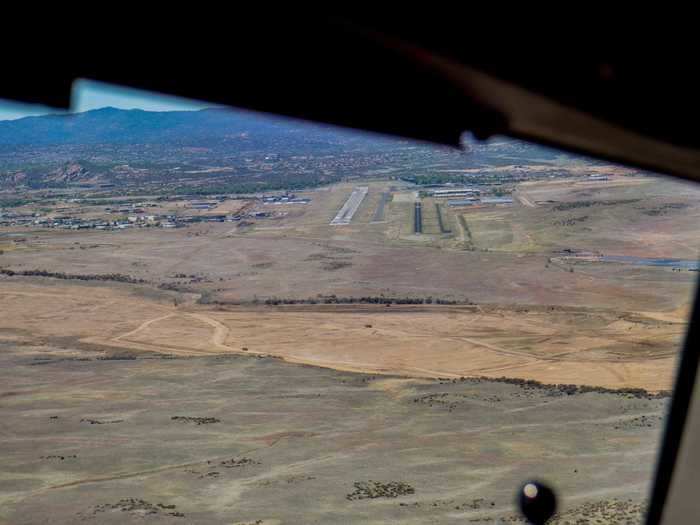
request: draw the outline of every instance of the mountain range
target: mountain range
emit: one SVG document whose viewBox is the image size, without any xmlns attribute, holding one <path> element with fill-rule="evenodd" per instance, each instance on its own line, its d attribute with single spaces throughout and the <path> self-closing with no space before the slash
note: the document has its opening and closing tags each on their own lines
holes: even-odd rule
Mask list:
<svg viewBox="0 0 700 525">
<path fill-rule="evenodd" d="M 189 111 L 154 112 L 137 109 L 128 110 L 106 107 L 81 113 L 38 116 L 0 122 L 0 189 L 40 188 L 79 183 L 150 185 L 149 190 L 169 188 L 174 184 L 212 188 L 232 192 L 251 191 L 251 187 L 268 189 L 304 187 L 327 183 L 344 178 L 390 173 L 394 176 L 410 176 L 464 168 L 506 166 L 560 162 L 561 152 L 502 137 L 487 143 L 466 139 L 463 151 L 330 126 L 245 111 L 217 108 Z"/>
<path fill-rule="evenodd" d="M 107 107 L 81 113 L 44 115 L 4 121 L 0 121 L 0 146 L 27 146 L 105 144 L 186 144 L 191 145 L 248 141 L 251 145 L 263 146 L 283 140 L 296 143 L 329 144 L 339 141 L 358 140 L 365 142 L 370 135 L 351 133 L 337 128 L 243 111 L 236 111 L 220 108 L 213 108 L 196 111 L 177 111 L 157 112 L 134 109 L 128 110 Z"/>
</svg>

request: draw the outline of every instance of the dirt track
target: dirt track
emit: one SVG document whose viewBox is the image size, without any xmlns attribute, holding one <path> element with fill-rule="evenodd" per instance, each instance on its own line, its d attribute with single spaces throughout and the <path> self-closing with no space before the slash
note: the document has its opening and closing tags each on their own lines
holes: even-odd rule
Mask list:
<svg viewBox="0 0 700 525">
<path fill-rule="evenodd" d="M 10 307 L 0 326 L 8 334 L 20 326 L 27 326 L 34 335 L 49 340 L 66 336 L 96 348 L 186 356 L 198 356 L 233 353 L 277 356 L 288 361 L 349 371 L 418 377 L 454 378 L 475 376 L 527 378 L 549 383 L 585 384 L 612 388 L 639 387 L 654 391 L 668 389 L 671 385 L 675 353 L 685 326 L 682 311 L 653 315 L 632 312 L 620 313 L 576 309 L 433 306 L 347 306 L 233 307 L 226 310 L 192 306 L 178 307 L 130 294 L 120 287 L 13 285 L 5 283 L 2 290 L 3 302 Z"/>
<path fill-rule="evenodd" d="M 505 376 L 535 379 L 544 382 L 567 382 L 617 388 L 634 386 L 656 391 L 670 388 L 674 357 L 660 350 L 658 354 L 634 356 L 635 339 L 623 332 L 627 325 L 620 327 L 617 347 L 580 333 L 563 320 L 560 326 L 548 327 L 555 322 L 551 316 L 532 316 L 507 310 L 488 314 L 474 314 L 472 310 L 442 312 L 440 307 L 428 309 L 396 308 L 389 313 L 385 308 L 370 308 L 361 313 L 337 311 L 316 307 L 305 311 L 278 309 L 240 309 L 230 312 L 182 313 L 177 318 L 182 327 L 193 320 L 205 323 L 211 327 L 208 348 L 190 352 L 179 347 L 162 347 L 162 341 L 167 335 L 167 327 L 158 325 L 164 318 L 144 322 L 130 337 L 118 337 L 119 342 L 147 347 L 155 343 L 153 350 L 181 355 L 198 355 L 223 352 L 248 353 L 279 356 L 290 362 L 309 364 L 348 371 L 424 377 Z M 656 335 L 645 329 L 646 342 L 654 335 L 662 342 L 674 337 L 673 331 L 648 319 Z M 609 332 L 616 321 L 612 317 L 602 329 Z M 534 337 L 539 340 L 539 346 L 529 347 L 526 343 Z M 671 326 L 680 332 L 684 324 L 678 322 Z M 556 344 L 566 339 L 565 352 Z"/>
</svg>

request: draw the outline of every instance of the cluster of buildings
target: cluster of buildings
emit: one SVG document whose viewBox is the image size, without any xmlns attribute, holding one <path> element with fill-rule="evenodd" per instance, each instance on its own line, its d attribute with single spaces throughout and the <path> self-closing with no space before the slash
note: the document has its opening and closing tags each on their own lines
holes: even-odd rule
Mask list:
<svg viewBox="0 0 700 525">
<path fill-rule="evenodd" d="M 53 208 L 50 213 L 31 212 L 0 209 L 0 227 L 12 227 L 20 226 L 74 230 L 92 229 L 97 230 L 119 230 L 150 227 L 171 228 L 184 227 L 194 223 L 215 222 L 234 222 L 252 218 L 259 219 L 267 218 L 280 214 L 269 211 L 225 212 L 217 213 L 217 208 L 225 198 L 189 201 L 185 206 L 190 210 L 202 211 L 206 213 L 193 214 L 155 213 L 154 209 L 149 214 L 149 208 L 158 208 L 158 204 L 151 202 L 119 203 L 104 207 L 100 217 L 96 217 L 97 213 L 87 216 L 84 210 L 66 206 Z M 311 199 L 299 198 L 292 194 L 287 193 L 279 195 L 264 196 L 259 200 L 265 204 L 307 204 Z"/>
<path fill-rule="evenodd" d="M 157 217 L 153 215 L 145 216 L 132 216 L 118 220 L 93 219 L 69 216 L 55 217 L 44 217 L 36 215 L 26 216 L 9 216 L 5 215 L 0 218 L 0 226 L 34 226 L 46 228 L 50 228 L 76 230 L 86 229 L 109 230 L 117 230 L 136 227 L 150 227 L 159 225 Z"/>
<path fill-rule="evenodd" d="M 263 204 L 278 204 L 276 205 L 285 204 L 308 204 L 311 200 L 307 198 L 301 198 L 297 197 L 293 194 L 288 193 L 281 195 L 265 196 L 263 195 L 262 199 Z"/>
<path fill-rule="evenodd" d="M 17 226 L 28 225 L 33 224 L 38 214 L 19 214 L 11 212 L 0 212 L 0 226 Z"/>
<path fill-rule="evenodd" d="M 88 218 L 71 216 L 53 217 L 43 217 L 38 214 L 27 215 L 6 213 L 0 215 L 0 226 L 32 226 L 46 228 L 77 230 L 87 229 L 104 230 L 122 230 L 132 228 L 154 227 L 169 228 L 183 227 L 193 223 L 210 222 L 232 222 L 239 221 L 245 217 L 265 218 L 272 215 L 264 212 L 256 212 L 245 215 L 233 215 L 225 214 L 201 216 L 151 215 L 132 215 L 116 220 L 110 220 L 98 218 Z"/>
<path fill-rule="evenodd" d="M 426 193 L 436 199 L 446 199 L 448 207 L 459 207 L 476 205 L 481 204 L 494 204 L 503 205 L 512 204 L 513 201 L 511 197 L 497 196 L 482 196 L 482 191 L 479 189 L 464 187 L 459 188 L 451 187 L 450 188 L 430 189 Z"/>
<path fill-rule="evenodd" d="M 478 205 L 485 205 L 489 204 L 494 205 L 508 205 L 513 203 L 513 199 L 510 197 L 475 197 L 477 198 L 472 198 L 456 200 L 448 200 L 447 205 L 451 207 L 460 207 Z"/>
<path fill-rule="evenodd" d="M 196 210 L 204 210 L 204 211 L 213 209 L 217 207 L 219 203 L 216 201 L 194 201 L 190 202 L 188 208 Z"/>
<path fill-rule="evenodd" d="M 428 190 L 428 195 L 439 199 L 457 198 L 472 199 L 478 199 L 481 194 L 481 190 L 472 188 L 468 188 L 458 188 L 440 189 Z"/>
<path fill-rule="evenodd" d="M 100 219 L 89 219 L 78 217 L 69 216 L 57 217 L 43 217 L 38 214 L 29 215 L 7 214 L 0 215 L 0 226 L 34 226 L 46 228 L 69 229 L 75 230 L 84 229 L 98 229 L 105 230 L 130 228 L 139 225 L 155 225 L 155 218 L 139 220 L 139 218 L 131 217 L 125 220 L 118 220 L 112 221 Z"/>
</svg>

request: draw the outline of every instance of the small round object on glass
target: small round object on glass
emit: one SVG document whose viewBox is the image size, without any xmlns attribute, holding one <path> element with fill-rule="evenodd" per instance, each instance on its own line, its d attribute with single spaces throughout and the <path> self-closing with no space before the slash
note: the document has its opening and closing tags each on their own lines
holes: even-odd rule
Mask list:
<svg viewBox="0 0 700 525">
<path fill-rule="evenodd" d="M 521 488 L 518 494 L 517 500 L 522 513 L 531 524 L 536 525 L 544 525 L 553 516 L 556 511 L 556 497 L 552 489 L 540 482 L 536 481 L 527 481 Z"/>
</svg>

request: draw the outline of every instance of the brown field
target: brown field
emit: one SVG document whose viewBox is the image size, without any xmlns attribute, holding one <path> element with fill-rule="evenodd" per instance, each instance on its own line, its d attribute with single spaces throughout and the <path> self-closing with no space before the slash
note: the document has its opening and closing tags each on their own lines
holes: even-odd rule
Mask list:
<svg viewBox="0 0 700 525">
<path fill-rule="evenodd" d="M 543 478 L 557 488 L 563 513 L 554 525 L 598 518 L 640 521 L 667 400 L 608 393 L 570 394 L 554 389 L 476 380 L 443 381 L 375 376 L 284 363 L 278 359 L 236 355 L 183 357 L 141 352 L 136 355 L 110 354 L 65 339 L 52 344 L 9 343 L 0 339 L 0 420 L 0 523 L 7 525 L 98 523 L 177 523 L 237 525 L 296 523 L 518 523 L 512 495 L 525 478 Z M 392 496 L 383 487 L 395 483 L 407 489 Z M 376 495 L 370 498 L 361 488 L 374 485 Z"/>
<path fill-rule="evenodd" d="M 328 225 L 355 186 L 348 182 L 298 194 L 312 199 L 308 205 L 264 206 L 260 201 L 232 199 L 218 205 L 229 212 L 273 212 L 270 217 L 173 229 L 146 228 L 117 231 L 67 230 L 14 227 L 0 231 L 0 302 L 0 524 L 32 524 L 50 519 L 55 523 L 207 523 L 268 525 L 286 523 L 514 523 L 513 493 L 522 481 L 535 477 L 552 482 L 562 498 L 562 513 L 553 524 L 641 520 L 668 397 L 641 392 L 573 389 L 553 383 L 643 389 L 653 393 L 670 389 L 697 273 L 684 267 L 602 262 L 605 255 L 694 260 L 697 254 L 696 224 L 700 218 L 700 191 L 693 187 L 613 169 L 610 180 L 595 183 L 583 177 L 518 184 L 512 206 L 440 207 L 448 233 L 439 232 L 434 199 L 424 198 L 424 233 L 413 234 L 413 204 L 418 192 L 400 181 L 368 180 L 369 192 L 349 226 Z M 281 298 L 322 302 L 330 296 L 431 300 L 429 304 L 263 304 Z M 169 212 L 191 214 L 188 201 L 161 204 Z M 50 271 L 54 277 L 7 275 L 34 270 Z M 105 210 L 89 205 L 79 213 L 99 217 Z M 380 220 L 374 220 L 384 194 L 389 194 Z M 114 275 L 127 276 L 132 284 L 114 282 Z M 386 495 L 392 485 L 404 492 Z"/>
<path fill-rule="evenodd" d="M 299 194 L 311 199 L 310 204 L 269 206 L 238 199 L 221 203 L 220 209 L 272 211 L 274 215 L 241 228 L 235 223 L 204 223 L 177 230 L 149 228 L 115 232 L 16 229 L 5 233 L 0 266 L 17 271 L 32 269 L 91 275 L 117 273 L 146 281 L 140 292 L 128 293 L 128 286 L 71 286 L 76 281 L 3 277 L 0 292 L 10 313 L 0 323 L 7 330 L 20 328 L 49 336 L 66 335 L 96 344 L 180 354 L 247 352 L 279 355 L 290 361 L 358 371 L 423 377 L 506 376 L 556 382 L 657 390 L 670 388 L 675 358 L 685 326 L 695 273 L 666 267 L 598 262 L 589 258 L 562 257 L 563 250 L 597 254 L 695 259 L 695 225 L 700 216 L 698 190 L 676 182 L 624 173 L 601 182 L 583 178 L 522 183 L 516 188 L 514 205 L 451 208 L 441 201 L 441 214 L 450 234 L 439 232 L 434 199 L 424 199 L 424 232 L 413 235 L 413 205 L 418 192 L 395 181 L 368 181 L 369 192 L 349 226 L 328 225 L 355 185 L 339 184 Z M 320 294 L 344 297 L 368 296 L 437 298 L 470 303 L 474 306 L 356 306 L 311 305 L 274 308 L 234 305 L 269 298 L 314 299 Z M 384 207 L 382 222 L 373 220 L 384 193 L 391 195 Z M 189 209 L 187 202 L 168 206 Z M 168 287 L 169 296 L 155 288 Z"/>
<path fill-rule="evenodd" d="M 310 364 L 342 370 L 419 377 L 511 377 L 533 379 L 546 383 L 566 383 L 603 386 L 611 388 L 638 387 L 654 391 L 670 389 L 676 352 L 685 326 L 684 312 L 669 313 L 662 319 L 643 313 L 592 311 L 580 308 L 508 308 L 492 306 L 398 305 L 317 305 L 210 307 L 185 304 L 174 307 L 167 296 L 148 297 L 122 286 L 77 286 L 55 281 L 43 286 L 32 283 L 4 283 L 0 292 L 6 313 L 0 321 L 0 333 L 5 340 L 14 336 L 37 343 L 67 341 L 96 348 L 154 352 L 185 357 L 234 353 L 276 355 L 290 362 Z"/>
</svg>

